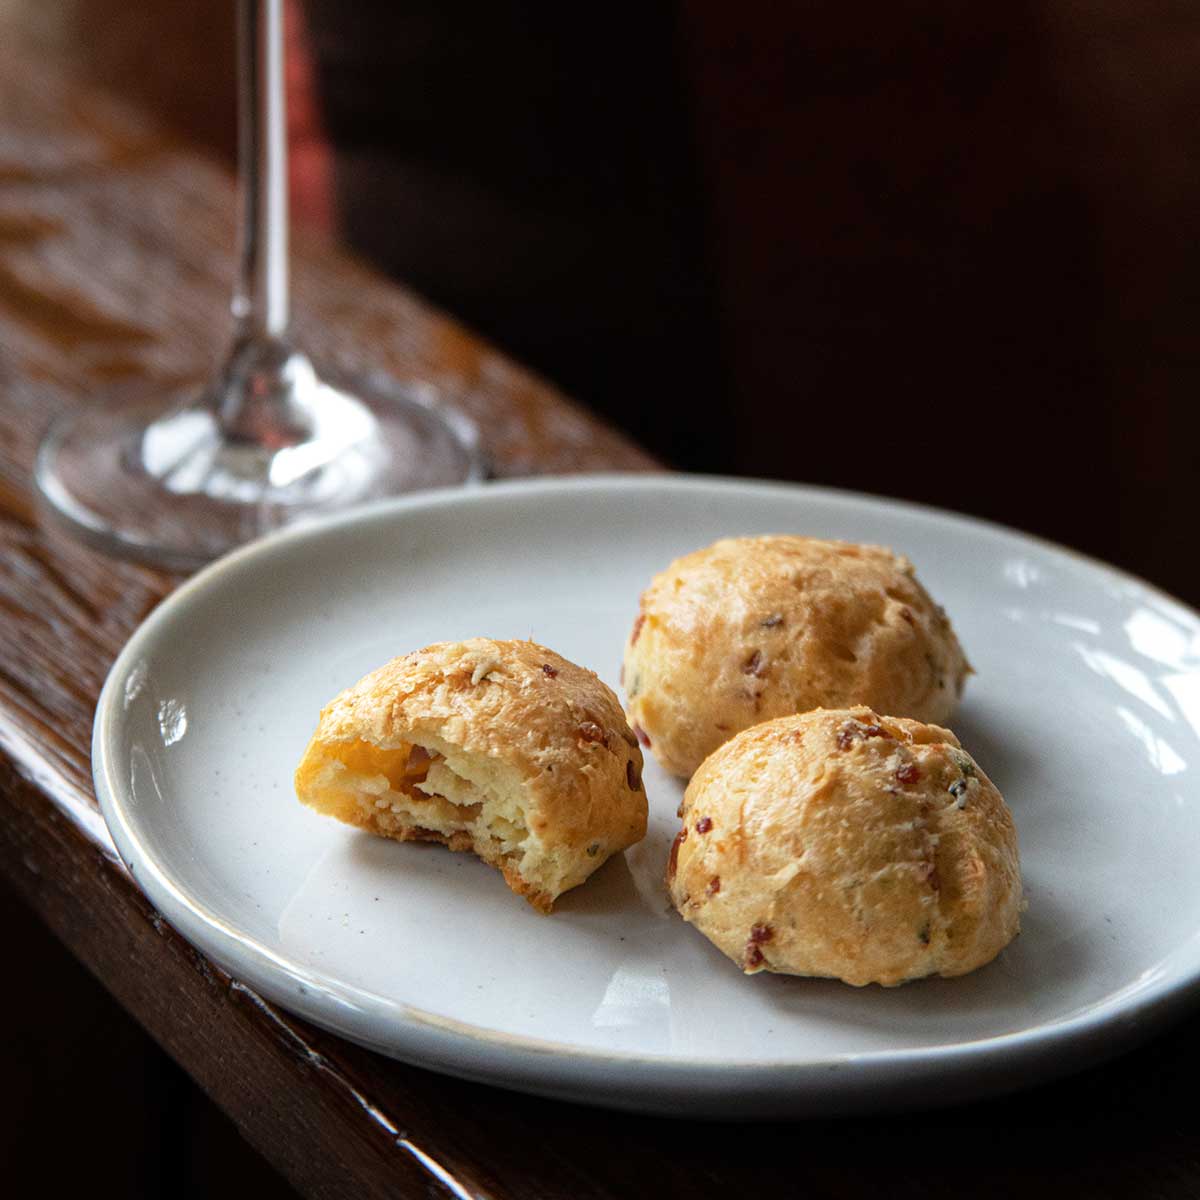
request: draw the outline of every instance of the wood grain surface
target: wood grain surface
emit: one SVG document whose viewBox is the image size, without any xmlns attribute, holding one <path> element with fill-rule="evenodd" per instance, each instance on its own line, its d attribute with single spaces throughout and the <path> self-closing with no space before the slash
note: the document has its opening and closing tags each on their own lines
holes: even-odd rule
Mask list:
<svg viewBox="0 0 1200 1200">
<path fill-rule="evenodd" d="M 950 1111 L 929 1094 L 930 1111 L 891 1117 L 769 1125 L 701 1124 L 626 1116 L 522 1097 L 406 1067 L 351 1045 L 275 1008 L 191 949 L 144 899 L 116 858 L 93 799 L 88 762 L 92 713 L 105 672 L 128 635 L 174 582 L 169 577 L 101 557 L 41 524 L 29 487 L 32 457 L 41 428 L 64 406 L 103 402 L 104 389 L 148 378 L 171 381 L 206 371 L 229 333 L 226 303 L 231 271 L 231 187 L 225 172 L 171 140 L 150 120 L 87 89 L 39 59 L 0 46 L 0 801 L 0 863 L 7 879 L 76 955 L 233 1118 L 262 1153 L 305 1195 L 602 1200 L 639 1196 L 714 1198 L 757 1194 L 895 1197 L 1049 1195 L 1180 1197 L 1200 1193 L 1200 1149 L 1192 1113 L 1190 1084 L 1200 1059 L 1200 1023 L 1193 1019 L 1131 1055 L 1057 1085 Z M 653 467 L 651 460 L 474 337 L 328 246 L 301 240 L 296 253 L 296 320 L 302 341 L 316 353 L 433 379 L 476 417 L 499 473 Z"/>
</svg>

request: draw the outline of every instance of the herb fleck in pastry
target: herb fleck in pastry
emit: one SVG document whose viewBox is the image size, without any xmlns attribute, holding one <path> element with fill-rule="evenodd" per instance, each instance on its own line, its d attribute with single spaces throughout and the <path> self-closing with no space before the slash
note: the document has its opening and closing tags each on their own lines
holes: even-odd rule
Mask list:
<svg viewBox="0 0 1200 1200">
<path fill-rule="evenodd" d="M 299 799 L 315 809 L 385 837 L 441 842 L 453 850 L 471 850 L 501 871 L 509 887 L 547 914 L 560 894 L 580 884 L 610 856 L 639 841 L 646 832 L 647 802 L 641 778 L 642 756 L 615 694 L 593 673 L 532 642 L 479 639 L 437 644 L 393 660 L 339 695 L 326 707 L 294 778 Z"/>
<path fill-rule="evenodd" d="M 944 611 L 930 599 L 907 560 L 882 547 L 790 536 L 726 539 L 672 562 L 646 589 L 624 653 L 623 681 L 635 730 L 668 772 L 687 778 L 713 750 L 743 729 L 785 714 L 857 704 L 924 721 L 945 722 L 953 712 L 970 669 Z"/>
<path fill-rule="evenodd" d="M 1001 794 L 948 730 L 908 720 L 888 718 L 862 707 L 779 718 L 743 732 L 709 757 L 690 781 L 681 809 L 683 824 L 671 851 L 666 878 L 672 902 L 683 916 L 747 973 L 762 971 L 836 978 L 857 986 L 874 982 L 889 986 L 932 974 L 959 976 L 992 960 L 1018 933 L 1022 897 L 1016 828 Z"/>
</svg>

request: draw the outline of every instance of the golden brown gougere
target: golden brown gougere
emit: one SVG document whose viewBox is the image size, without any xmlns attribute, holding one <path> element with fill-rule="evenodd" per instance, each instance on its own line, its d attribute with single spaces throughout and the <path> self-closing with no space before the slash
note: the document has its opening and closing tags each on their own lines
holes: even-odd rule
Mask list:
<svg viewBox="0 0 1200 1200">
<path fill-rule="evenodd" d="M 959 976 L 989 962 L 1018 934 L 1022 895 L 1016 828 L 1002 796 L 952 733 L 944 729 L 858 707 L 781 717 L 741 733 L 710 756 L 692 778 L 681 806 L 682 825 L 672 849 L 666 875 L 670 896 L 679 913 L 743 970 L 838 978 L 853 985 L 895 985 L 927 975 Z"/>
<path fill-rule="evenodd" d="M 475 639 L 436 644 L 391 661 L 336 697 L 325 709 L 294 778 L 299 799 L 317 810 L 390 839 L 438 841 L 455 850 L 470 850 L 500 870 L 509 886 L 544 913 L 562 893 L 580 884 L 608 858 L 645 837 L 647 818 L 641 753 L 615 694 L 595 675 L 534 642 Z"/>
<path fill-rule="evenodd" d="M 884 713 L 943 723 L 953 713 L 970 668 L 948 619 L 917 580 L 912 565 L 886 548 L 791 536 L 729 538 L 678 559 L 653 579 L 644 593 L 625 651 L 622 679 L 635 732 L 668 772 L 687 778 L 713 750 L 740 731 L 774 717 L 825 707 L 866 704 Z"/>
</svg>

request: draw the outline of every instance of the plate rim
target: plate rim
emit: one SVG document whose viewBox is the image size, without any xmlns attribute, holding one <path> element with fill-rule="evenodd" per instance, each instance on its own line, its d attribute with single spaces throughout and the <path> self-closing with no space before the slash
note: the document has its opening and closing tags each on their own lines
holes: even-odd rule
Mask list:
<svg viewBox="0 0 1200 1200">
<path fill-rule="evenodd" d="M 180 933 L 238 980 L 302 1017 L 372 1049 L 435 1070 L 523 1090 L 576 1098 L 598 1082 L 656 1088 L 662 1095 L 596 1096 L 593 1101 L 645 1111 L 677 1111 L 680 1101 L 700 1110 L 719 1093 L 727 1103 L 730 1091 L 770 1092 L 769 1112 L 792 1111 L 788 1102 L 817 1088 L 820 1099 L 856 1108 L 889 1106 L 824 1092 L 838 1075 L 875 1075 L 878 1084 L 904 1087 L 978 1072 L 971 1096 L 1005 1087 L 1003 1078 L 1040 1062 L 1039 1078 L 1064 1073 L 1083 1055 L 1089 1063 L 1121 1052 L 1200 999 L 1200 952 L 1188 968 L 1154 981 L 1132 1000 L 1106 999 L 1097 1007 L 1026 1029 L 940 1045 L 761 1061 L 622 1051 L 511 1034 L 451 1018 L 351 985 L 337 976 L 294 962 L 223 919 L 167 874 L 139 840 L 112 772 L 123 679 L 157 634 L 191 603 L 245 564 L 344 526 L 395 519 L 426 510 L 550 492 L 663 490 L 808 498 L 909 513 L 1035 546 L 1137 590 L 1178 613 L 1200 634 L 1200 611 L 1139 576 L 1077 550 L 997 522 L 920 503 L 846 489 L 766 480 L 644 472 L 604 472 L 565 476 L 551 475 L 434 490 L 381 501 L 275 532 L 239 548 L 208 565 L 163 598 L 138 626 L 111 665 L 97 703 L 92 736 L 92 775 L 100 808 L 119 854 L 139 887 Z M 850 1087 L 855 1094 L 865 1085 L 861 1079 Z"/>
</svg>

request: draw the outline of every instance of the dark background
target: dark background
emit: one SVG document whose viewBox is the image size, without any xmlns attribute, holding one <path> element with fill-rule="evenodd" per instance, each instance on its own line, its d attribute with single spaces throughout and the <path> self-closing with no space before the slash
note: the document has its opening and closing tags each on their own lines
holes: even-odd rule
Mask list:
<svg viewBox="0 0 1200 1200">
<path fill-rule="evenodd" d="M 1200 604 L 1200 576 L 1192 543 L 1200 366 L 1200 6 L 1166 0 L 978 0 L 974 3 L 819 0 L 802 5 L 628 3 L 578 7 L 532 0 L 312 0 L 292 8 L 293 170 L 297 221 L 322 225 L 680 467 L 836 485 L 915 499 L 990 517 L 1089 550 Z M 80 969 L 10 900 L 10 957 L 46 986 L 8 990 L 3 1014 L 6 1096 L 24 1119 L 0 1123 L 0 1164 L 79 1174 L 103 1170 L 119 1194 L 202 1196 L 243 1181 L 265 1197 L 285 1191 L 216 1111 Z M 81 70 L 226 156 L 233 154 L 232 5 L 208 1 L 27 3 L 29 30 Z M 48 1114 L 72 1112 L 70 1153 L 43 1144 Z"/>
<path fill-rule="evenodd" d="M 341 6 L 314 0 L 305 7 L 325 128 L 336 150 L 337 206 L 345 235 L 361 251 L 543 372 L 677 466 L 845 486 L 926 501 L 1008 522 L 1101 555 L 1198 600 L 1196 573 L 1183 546 L 1196 471 L 1200 361 L 1200 8 L 1158 0 L 879 3 L 823 0 L 802 5 L 608 3 L 601 9 L 535 0 L 410 0 Z"/>
</svg>

